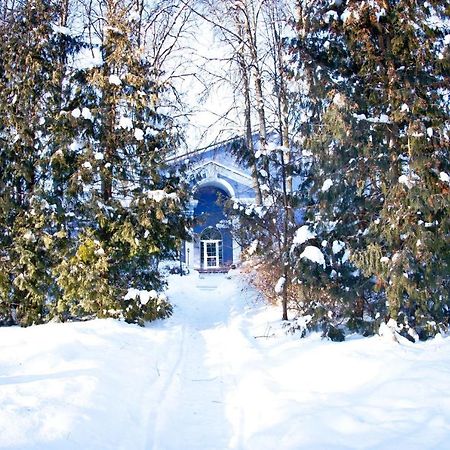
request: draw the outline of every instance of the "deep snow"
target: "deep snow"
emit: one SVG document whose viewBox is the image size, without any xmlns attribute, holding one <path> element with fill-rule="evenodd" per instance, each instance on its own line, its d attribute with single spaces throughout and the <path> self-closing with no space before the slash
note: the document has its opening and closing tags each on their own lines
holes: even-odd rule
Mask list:
<svg viewBox="0 0 450 450">
<path fill-rule="evenodd" d="M 302 340 L 294 336 L 284 336 L 281 330 L 278 309 L 267 305 L 238 276 L 210 275 L 201 278 L 195 274 L 187 277 L 171 276 L 168 294 L 176 306 L 173 317 L 141 328 L 111 320 L 0 329 L 0 447 L 27 449 L 133 449 L 178 450 L 247 449 L 251 450 L 298 449 L 449 449 L 450 429 L 450 338 L 440 338 L 424 343 L 396 343 L 380 337 L 351 339 L 343 343 L 327 342 L 314 335 Z"/>
</svg>

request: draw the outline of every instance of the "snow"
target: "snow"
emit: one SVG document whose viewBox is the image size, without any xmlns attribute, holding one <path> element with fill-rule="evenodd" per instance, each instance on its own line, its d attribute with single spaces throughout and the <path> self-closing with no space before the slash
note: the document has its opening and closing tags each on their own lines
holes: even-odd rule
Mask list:
<svg viewBox="0 0 450 450">
<path fill-rule="evenodd" d="M 324 15 L 324 20 L 327 24 L 333 21 L 334 20 L 338 20 L 339 17 L 336 11 L 332 10 L 328 10 Z"/>
<path fill-rule="evenodd" d="M 109 77 L 109 83 L 118 86 L 120 86 L 122 83 L 121 79 L 116 75 L 115 74 L 111 74 Z"/>
<path fill-rule="evenodd" d="M 171 319 L 150 323 L 145 329 L 109 319 L 65 324 L 54 323 L 26 328 L 0 328 L 0 448 L 64 450 L 87 449 L 96 450 L 135 449 L 176 450 L 235 449 L 244 450 L 369 449 L 416 450 L 446 448 L 450 435 L 450 393 L 448 389 L 448 374 L 450 370 L 450 337 L 414 344 L 388 336 L 365 338 L 354 337 L 343 343 L 328 342 L 315 333 L 304 339 L 282 333 L 279 308 L 263 303 L 251 288 L 237 280 L 235 275 L 185 276 L 170 276 L 168 295 L 176 305 Z M 304 325 L 310 320 L 308 316 L 297 320 Z"/>
<path fill-rule="evenodd" d="M 74 152 L 83 148 L 83 147 L 82 143 L 78 142 L 79 141 L 74 141 L 69 145 L 69 149 Z"/>
<path fill-rule="evenodd" d="M 414 180 L 410 179 L 412 178 L 406 175 L 402 175 L 398 178 L 398 182 L 404 185 L 410 189 L 411 188 L 414 186 Z"/>
<path fill-rule="evenodd" d="M 318 247 L 314 246 L 306 246 L 302 253 L 300 254 L 300 258 L 308 259 L 309 260 L 323 266 L 325 269 L 325 261 L 324 256 L 322 252 Z"/>
<path fill-rule="evenodd" d="M 353 114 L 353 117 L 358 121 L 364 120 L 369 122 L 372 123 L 384 124 L 388 124 L 392 123 L 392 122 L 388 115 L 384 114 L 380 114 L 380 116 L 376 117 L 368 117 L 364 114 Z"/>
<path fill-rule="evenodd" d="M 149 198 L 159 203 L 160 202 L 165 199 L 170 199 L 175 200 L 179 199 L 176 193 L 167 193 L 163 190 L 154 190 L 152 191 L 148 191 L 147 194 Z"/>
<path fill-rule="evenodd" d="M 303 225 L 303 226 L 297 229 L 294 236 L 293 240 L 293 244 L 296 245 L 300 245 L 307 241 L 316 237 L 315 233 L 310 231 L 308 226 L 307 225 Z"/>
<path fill-rule="evenodd" d="M 154 290 L 146 291 L 148 290 L 141 290 L 134 288 L 129 288 L 127 293 L 124 297 L 124 300 L 133 300 L 137 298 L 139 298 L 139 300 L 142 305 L 146 305 L 149 301 L 151 299 L 155 299 L 159 297 L 158 293 Z"/>
<path fill-rule="evenodd" d="M 450 183 L 450 177 L 447 173 L 442 171 L 439 175 L 439 179 L 443 182 Z"/>
<path fill-rule="evenodd" d="M 149 127 L 147 127 L 145 131 L 146 134 L 153 137 L 159 136 L 158 135 L 160 131 L 156 129 Z"/>
<path fill-rule="evenodd" d="M 73 63 L 76 68 L 81 69 L 89 69 L 95 67 L 101 66 L 103 63 L 102 55 L 100 50 L 97 46 L 93 48 L 84 48 L 78 51 L 77 55 L 74 57 L 74 61 Z"/>
<path fill-rule="evenodd" d="M 71 115 L 75 118 L 77 119 L 78 118 L 81 116 L 81 112 L 79 108 L 74 108 L 76 109 L 72 110 Z"/>
<path fill-rule="evenodd" d="M 346 249 L 341 259 L 341 263 L 343 264 L 347 262 L 349 260 L 350 256 L 350 254 L 351 254 L 349 249 Z"/>
<path fill-rule="evenodd" d="M 380 10 L 375 13 L 377 18 L 378 23 L 379 22 L 381 17 L 387 16 L 386 15 L 386 10 L 383 8 L 380 9 Z"/>
<path fill-rule="evenodd" d="M 57 149 L 52 156 L 52 158 L 62 158 L 64 157 L 64 153 L 61 149 Z"/>
<path fill-rule="evenodd" d="M 335 94 L 333 98 L 333 102 L 336 106 L 341 107 L 341 108 L 345 106 L 345 99 L 342 94 L 338 93 L 336 94 Z"/>
<path fill-rule="evenodd" d="M 128 17 L 128 21 L 132 22 L 133 21 L 139 21 L 140 17 L 139 11 L 135 10 L 131 10 Z"/>
<path fill-rule="evenodd" d="M 35 242 L 36 240 L 36 238 L 34 234 L 31 230 L 28 230 L 24 233 L 23 238 L 31 242 Z"/>
<path fill-rule="evenodd" d="M 282 293 L 284 285 L 285 285 L 286 279 L 285 277 L 280 277 L 277 282 L 274 288 L 275 293 L 278 295 L 279 295 Z"/>
<path fill-rule="evenodd" d="M 398 340 L 397 336 L 399 335 L 397 333 L 398 329 L 397 322 L 393 319 L 392 318 L 386 323 L 382 322 L 379 328 L 379 335 L 387 340 L 397 341 Z"/>
<path fill-rule="evenodd" d="M 256 240 L 253 240 L 247 249 L 247 254 L 251 256 L 251 255 L 255 254 L 258 248 L 259 241 L 255 239 Z"/>
<path fill-rule="evenodd" d="M 144 138 L 144 132 L 143 130 L 139 128 L 135 128 L 134 133 L 135 139 L 139 141 L 142 141 Z"/>
<path fill-rule="evenodd" d="M 345 247 L 345 243 L 341 241 L 335 240 L 334 239 L 332 246 L 332 250 L 333 254 L 337 254 L 338 253 Z"/>
<path fill-rule="evenodd" d="M 81 113 L 82 117 L 87 120 L 92 120 L 92 114 L 88 107 L 83 107 Z"/>
<path fill-rule="evenodd" d="M 333 185 L 333 181 L 329 178 L 324 181 L 324 182 L 321 189 L 322 192 L 327 192 Z"/>
<path fill-rule="evenodd" d="M 59 26 L 55 24 L 53 24 L 51 25 L 54 32 L 54 33 L 59 34 L 61 34 L 69 36 L 74 36 L 75 34 L 72 30 L 67 27 L 63 26 Z"/>
<path fill-rule="evenodd" d="M 118 128 L 129 130 L 133 129 L 133 123 L 131 118 L 123 116 L 121 116 L 119 120 L 119 123 L 117 127 Z"/>
<path fill-rule="evenodd" d="M 341 15 L 341 17 L 340 17 L 344 24 L 352 17 L 353 12 L 348 8 L 347 7 Z"/>
<path fill-rule="evenodd" d="M 386 124 L 391 123 L 391 120 L 388 115 L 384 114 L 382 114 L 378 117 L 380 118 L 375 118 L 371 120 L 367 119 L 375 123 L 384 123 Z"/>
</svg>

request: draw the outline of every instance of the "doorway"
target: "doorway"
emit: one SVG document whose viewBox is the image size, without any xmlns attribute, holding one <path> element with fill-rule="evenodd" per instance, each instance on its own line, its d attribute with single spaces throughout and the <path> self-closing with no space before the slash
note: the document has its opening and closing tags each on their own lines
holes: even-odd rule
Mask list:
<svg viewBox="0 0 450 450">
<path fill-rule="evenodd" d="M 223 263 L 223 242 L 221 234 L 217 229 L 212 227 L 208 227 L 202 232 L 201 236 L 200 245 L 201 267 L 204 269 L 213 269 L 220 268 Z"/>
</svg>

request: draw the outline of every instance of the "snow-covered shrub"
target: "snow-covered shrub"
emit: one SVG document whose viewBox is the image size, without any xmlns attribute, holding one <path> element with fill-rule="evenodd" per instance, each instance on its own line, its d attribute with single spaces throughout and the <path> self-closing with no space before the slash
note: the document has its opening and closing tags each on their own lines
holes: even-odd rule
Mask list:
<svg viewBox="0 0 450 450">
<path fill-rule="evenodd" d="M 166 296 L 153 290 L 149 291 L 130 288 L 122 300 L 122 315 L 125 321 L 129 323 L 136 323 L 142 326 L 144 325 L 145 321 L 152 321 L 158 319 L 163 319 L 171 316 L 173 311 L 172 305 L 168 301 Z"/>
</svg>

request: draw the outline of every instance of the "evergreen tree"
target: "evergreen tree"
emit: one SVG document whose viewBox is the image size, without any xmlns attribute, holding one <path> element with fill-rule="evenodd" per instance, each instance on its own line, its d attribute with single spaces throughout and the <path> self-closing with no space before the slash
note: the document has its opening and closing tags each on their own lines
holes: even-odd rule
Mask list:
<svg viewBox="0 0 450 450">
<path fill-rule="evenodd" d="M 122 301 L 129 287 L 151 290 L 161 290 L 162 280 L 157 269 L 158 260 L 178 248 L 186 233 L 182 211 L 185 196 L 178 178 L 165 164 L 166 155 L 179 143 L 171 119 L 157 111 L 158 99 L 164 95 L 164 87 L 160 83 L 160 75 L 141 45 L 138 24 L 130 14 L 130 8 L 122 2 L 105 1 L 105 25 L 103 29 L 101 46 L 102 64 L 78 74 L 78 90 L 67 114 L 77 121 L 79 132 L 75 147 L 77 168 L 75 192 L 77 221 L 84 224 L 82 231 L 77 235 L 70 255 L 55 270 L 63 296 L 58 306 L 60 312 L 66 314 L 96 314 L 102 316 L 121 316 L 124 310 L 133 310 L 137 316 L 126 315 L 128 320 L 138 321 L 156 314 L 149 309 L 156 306 L 148 303 L 140 309 Z M 169 314 L 170 308 L 159 308 L 161 315 Z"/>
<path fill-rule="evenodd" d="M 54 201 L 50 163 L 52 154 L 58 146 L 58 135 L 53 132 L 59 122 L 59 110 L 63 96 L 64 58 L 77 47 L 72 39 L 55 31 L 55 25 L 60 20 L 58 2 L 28 0 L 10 10 L 2 25 L 0 76 L 0 114 L 2 118 L 0 153 L 1 173 L 0 221 L 2 272 L 0 276 L 1 314 L 6 321 L 27 324 L 42 321 L 48 309 L 48 304 L 55 296 L 55 284 L 50 269 L 54 260 L 51 242 L 55 227 L 57 205 Z"/>
<path fill-rule="evenodd" d="M 85 70 L 76 67 L 77 54 L 83 45 L 67 26 L 69 14 L 67 2 L 29 0 L 12 9 L 2 27 L 4 38 L 0 46 L 0 113 L 2 117 L 0 132 L 0 229 L 2 272 L 0 276 L 0 321 L 25 325 L 41 322 L 56 315 L 61 319 L 85 316 L 113 316 L 140 323 L 170 314 L 171 308 L 164 296 L 154 293 L 164 285 L 157 269 L 159 259 L 175 251 L 185 236 L 185 225 L 183 217 L 184 194 L 177 174 L 165 165 L 166 156 L 179 142 L 171 118 L 157 112 L 158 98 L 165 96 L 160 75 L 142 47 L 140 31 L 143 17 L 122 2 L 104 1 L 106 23 L 101 44 L 102 64 Z M 126 295 L 130 287 L 146 292 L 138 296 Z"/>
<path fill-rule="evenodd" d="M 307 210 L 307 222 L 316 233 L 317 247 L 321 247 L 326 267 L 320 278 L 322 289 L 319 296 L 314 292 L 318 283 L 306 275 L 304 261 L 297 266 L 310 298 L 316 298 L 324 316 L 338 317 L 342 324 L 351 316 L 361 326 L 363 317 L 389 316 L 401 322 L 405 331 L 411 326 L 423 327 L 436 318 L 444 324 L 448 300 L 448 202 L 446 179 L 448 155 L 448 99 L 445 88 L 448 84 L 448 51 L 445 47 L 445 19 L 449 12 L 448 6 L 438 2 L 417 5 L 411 1 L 348 2 L 317 2 L 309 8 L 299 1 L 299 37 L 297 44 L 301 73 L 309 88 L 309 100 L 304 120 L 305 147 L 311 151 L 312 168 L 306 182 L 312 193 Z M 363 277 L 352 264 L 359 266 L 368 278 Z M 385 308 L 385 295 L 389 303 L 388 312 Z"/>
<path fill-rule="evenodd" d="M 355 261 L 369 275 L 373 274 L 387 298 L 389 316 L 398 322 L 399 327 L 407 330 L 417 328 L 424 337 L 435 334 L 442 327 L 447 328 L 449 317 L 449 271 L 450 256 L 448 243 L 449 221 L 449 149 L 448 130 L 450 125 L 448 92 L 450 69 L 450 52 L 445 40 L 449 30 L 450 2 L 428 2 L 421 4 L 405 1 L 401 2 L 379 2 L 362 8 L 358 5 L 350 5 L 350 16 L 344 27 L 352 56 L 359 73 L 366 83 L 365 102 L 366 120 L 375 120 L 379 153 L 371 161 L 372 178 L 382 205 L 379 215 L 369 226 L 367 239 L 372 244 L 355 255 Z M 366 59 L 361 60 L 361 46 L 367 49 Z"/>
</svg>

